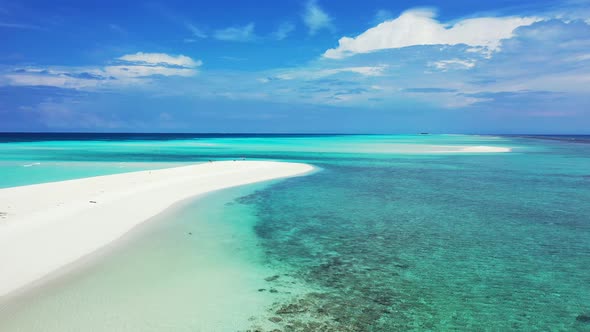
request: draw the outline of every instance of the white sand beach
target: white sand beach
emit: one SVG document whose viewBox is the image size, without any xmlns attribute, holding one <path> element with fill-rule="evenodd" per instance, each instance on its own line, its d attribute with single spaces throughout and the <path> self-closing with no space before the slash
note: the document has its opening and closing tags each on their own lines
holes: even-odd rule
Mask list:
<svg viewBox="0 0 590 332">
<path fill-rule="evenodd" d="M 312 171 L 313 167 L 307 164 L 263 161 L 220 161 L 195 165 L 157 170 L 136 172 L 9 188 L 0 189 L 0 272 L 0 296 L 3 296 L 85 256 L 119 238 L 135 226 L 166 209 L 175 203 L 193 196 L 225 188 L 274 179 L 300 175 Z"/>
</svg>

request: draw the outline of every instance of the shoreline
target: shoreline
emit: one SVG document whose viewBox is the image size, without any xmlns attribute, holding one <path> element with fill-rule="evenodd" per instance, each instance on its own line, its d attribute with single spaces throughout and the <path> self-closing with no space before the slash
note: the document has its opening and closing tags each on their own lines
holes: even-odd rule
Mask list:
<svg viewBox="0 0 590 332">
<path fill-rule="evenodd" d="M 313 170 L 313 166 L 307 164 L 263 161 L 219 161 L 209 163 L 155 170 L 134 172 L 0 189 L 0 210 L 3 214 L 0 220 L 0 265 L 3 271 L 10 271 L 0 275 L 0 298 L 5 297 L 114 242 L 133 228 L 181 201 L 203 194 L 226 188 L 282 178 L 302 175 Z"/>
<path fill-rule="evenodd" d="M 228 188 L 197 195 L 178 202 L 130 230 L 118 239 L 87 255 L 27 285 L 0 298 L 0 330 L 38 331 L 40 321 L 60 322 L 55 331 L 82 331 L 88 322 L 100 320 L 100 324 L 94 327 L 101 331 L 112 331 L 124 326 L 127 331 L 144 331 L 154 324 L 163 324 L 170 330 L 184 330 L 190 325 L 196 331 L 234 331 L 258 328 L 270 331 L 277 327 L 267 318 L 274 316 L 267 311 L 276 303 L 288 300 L 292 294 L 285 290 L 275 293 L 258 290 L 276 286 L 276 281 L 270 282 L 265 278 L 280 274 L 283 283 L 291 280 L 281 269 L 267 263 L 254 230 L 255 216 L 243 210 L 248 208 L 234 200 L 278 184 L 282 179 L 277 179 Z M 123 311 L 126 315 L 123 322 L 112 315 Z M 108 304 L 103 302 L 104 297 L 110 299 Z"/>
</svg>

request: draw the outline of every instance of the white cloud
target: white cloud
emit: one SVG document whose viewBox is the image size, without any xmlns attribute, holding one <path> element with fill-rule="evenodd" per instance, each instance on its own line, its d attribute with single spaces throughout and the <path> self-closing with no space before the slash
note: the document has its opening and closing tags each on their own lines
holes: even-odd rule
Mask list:
<svg viewBox="0 0 590 332">
<path fill-rule="evenodd" d="M 303 20 L 305 24 L 308 28 L 310 34 L 313 35 L 319 31 L 323 29 L 333 29 L 332 18 L 324 11 L 318 5 L 316 0 L 310 0 L 307 4 L 303 16 Z"/>
<path fill-rule="evenodd" d="M 452 24 L 441 23 L 435 19 L 435 14 L 432 10 L 422 9 L 406 11 L 396 19 L 383 22 L 354 38 L 344 37 L 339 40 L 339 47 L 324 52 L 324 57 L 338 59 L 360 53 L 367 53 L 380 50 L 420 45 L 453 45 L 464 44 L 475 47 L 480 47 L 486 50 L 498 51 L 502 39 L 511 38 L 515 29 L 521 26 L 526 26 L 541 20 L 535 17 L 481 17 L 461 20 Z"/>
<path fill-rule="evenodd" d="M 109 66 L 105 67 L 100 71 L 109 77 L 114 77 L 118 79 L 129 78 L 145 77 L 157 75 L 166 76 L 182 76 L 186 77 L 196 75 L 196 70 L 189 68 L 181 68 L 158 66 L 154 66 L 134 65 L 130 66 L 124 65 L 119 65 L 115 66 Z"/>
<path fill-rule="evenodd" d="M 60 74 L 54 75 L 50 75 L 31 72 L 31 73 L 8 74 L 3 76 L 9 85 L 18 86 L 51 86 L 65 88 L 76 89 L 97 87 L 100 83 L 100 81 L 87 79 L 81 79 Z"/>
<path fill-rule="evenodd" d="M 188 56 L 180 55 L 175 56 L 162 53 L 145 53 L 139 52 L 135 54 L 128 54 L 116 59 L 124 63 L 100 67 L 82 67 L 18 68 L 0 76 L 8 85 L 29 86 L 51 86 L 74 89 L 88 89 L 104 87 L 138 85 L 151 82 L 151 76 L 162 76 L 169 77 L 174 76 L 187 77 L 196 75 L 198 66 L 203 63 L 199 60 L 194 60 Z"/>
<path fill-rule="evenodd" d="M 449 69 L 470 69 L 474 67 L 475 65 L 475 61 L 469 60 L 453 59 L 449 59 L 451 60 L 443 60 L 429 63 L 428 65 L 432 67 L 434 67 L 439 70 L 445 71 Z"/>
<path fill-rule="evenodd" d="M 250 23 L 244 26 L 236 26 L 218 30 L 214 32 L 214 37 L 219 40 L 228 41 L 232 41 L 245 42 L 254 40 L 256 37 L 254 30 L 255 26 L 254 23 Z"/>
<path fill-rule="evenodd" d="M 176 56 L 170 55 L 163 53 L 148 53 L 138 52 L 134 54 L 128 54 L 120 57 L 117 59 L 125 61 L 145 65 L 177 66 L 193 68 L 202 65 L 201 60 L 195 61 L 191 58 L 187 56 L 181 55 Z"/>
</svg>

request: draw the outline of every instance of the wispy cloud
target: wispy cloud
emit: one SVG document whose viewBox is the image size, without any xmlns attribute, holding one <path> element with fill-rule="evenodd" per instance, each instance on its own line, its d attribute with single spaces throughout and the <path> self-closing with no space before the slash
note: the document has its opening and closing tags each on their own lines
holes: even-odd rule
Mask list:
<svg viewBox="0 0 590 332">
<path fill-rule="evenodd" d="M 163 66 L 128 65 L 118 65 L 114 66 L 107 66 L 102 69 L 104 74 L 115 79 L 120 80 L 125 79 L 144 78 L 157 75 L 164 76 L 183 76 L 187 77 L 195 75 L 196 71 L 191 68 L 174 68 Z"/>
<path fill-rule="evenodd" d="M 386 21 L 366 31 L 354 38 L 342 37 L 337 48 L 326 50 L 324 57 L 337 59 L 361 53 L 368 53 L 385 49 L 393 49 L 419 45 L 456 45 L 463 44 L 479 48 L 480 51 L 498 51 L 502 40 L 513 37 L 515 28 L 529 25 L 542 19 L 535 17 L 484 17 L 465 19 L 452 24 L 441 23 L 435 19 L 436 13 L 431 9 L 408 10 L 394 20 Z"/>
<path fill-rule="evenodd" d="M 121 35 L 127 35 L 127 31 L 123 28 L 120 25 L 111 23 L 111 24 L 108 25 L 109 29 L 114 32 Z"/>
<path fill-rule="evenodd" d="M 229 27 L 222 29 L 216 30 L 213 35 L 215 39 L 224 41 L 247 42 L 255 40 L 257 37 L 254 31 L 255 27 L 254 23 L 250 23 L 243 26 L 235 26 Z"/>
<path fill-rule="evenodd" d="M 318 69 L 306 68 L 295 70 L 286 70 L 267 78 L 270 81 L 277 79 L 282 80 L 292 80 L 296 79 L 315 80 L 334 75 L 346 73 L 354 74 L 367 77 L 374 76 L 382 76 L 387 67 L 387 66 L 379 65 L 381 66 L 369 66 L 349 67 L 345 67 L 325 69 Z"/>
<path fill-rule="evenodd" d="M 255 24 L 252 22 L 242 26 L 232 26 L 215 30 L 212 34 L 212 37 L 218 40 L 236 42 L 249 42 L 261 40 L 285 40 L 295 29 L 295 25 L 290 22 L 283 22 L 272 32 L 265 36 L 258 35 L 255 31 Z M 197 39 L 208 38 L 209 36 L 201 29 L 187 22 L 186 27 L 192 32 L 192 37 L 183 39 L 185 43 L 192 43 L 197 41 Z"/>
<path fill-rule="evenodd" d="M 43 28 L 39 26 L 30 24 L 19 23 L 1 22 L 0 23 L 0 28 L 20 29 L 37 30 L 43 30 Z"/>
<path fill-rule="evenodd" d="M 429 62 L 428 65 L 442 71 L 445 71 L 451 69 L 470 69 L 475 66 L 476 62 L 472 60 L 454 59 L 450 59 L 448 60 L 442 60 L 433 62 Z"/>
<path fill-rule="evenodd" d="M 392 12 L 388 10 L 381 9 L 376 12 L 373 21 L 370 23 L 377 24 L 382 23 L 382 22 L 393 19 L 394 17 L 393 13 Z"/>
<path fill-rule="evenodd" d="M 1 76 L 1 81 L 8 85 L 23 86 L 49 86 L 72 89 L 91 89 L 104 87 L 141 85 L 152 81 L 154 77 L 169 77 L 173 76 L 188 77 L 197 75 L 197 67 L 201 66 L 202 62 L 183 55 L 170 55 L 163 53 L 139 53 L 124 55 L 116 59 L 115 64 L 101 67 L 85 67 L 81 68 L 69 67 L 49 67 L 45 68 L 29 67 L 19 68 L 8 71 Z"/>
<path fill-rule="evenodd" d="M 272 38 L 278 40 L 282 40 L 288 37 L 289 34 L 295 30 L 295 26 L 293 23 L 287 22 L 283 22 L 285 23 L 280 24 L 278 28 L 271 35 Z"/>
<path fill-rule="evenodd" d="M 224 60 L 231 61 L 242 61 L 246 60 L 246 58 L 230 56 L 221 56 L 220 58 Z"/>
<path fill-rule="evenodd" d="M 428 87 L 426 88 L 407 88 L 403 89 L 404 92 L 417 93 L 451 93 L 459 91 L 457 89 L 441 88 L 436 88 Z"/>
<path fill-rule="evenodd" d="M 308 28 L 309 34 L 312 35 L 323 29 L 333 29 L 332 17 L 327 14 L 318 4 L 316 0 L 311 0 L 307 2 L 302 18 L 304 23 Z"/>
<path fill-rule="evenodd" d="M 192 36 L 198 38 L 207 38 L 208 36 L 203 30 L 191 23 L 187 22 L 186 21 L 185 26 L 189 31 L 190 31 Z"/>
<path fill-rule="evenodd" d="M 94 78 L 95 74 L 92 74 L 85 71 L 69 72 L 64 70 L 40 68 L 25 68 L 23 69 L 17 69 L 2 75 L 2 79 L 7 85 L 18 86 L 39 86 L 56 87 L 72 89 L 95 88 L 102 84 L 101 80 L 106 79 L 106 77 Z"/>
</svg>

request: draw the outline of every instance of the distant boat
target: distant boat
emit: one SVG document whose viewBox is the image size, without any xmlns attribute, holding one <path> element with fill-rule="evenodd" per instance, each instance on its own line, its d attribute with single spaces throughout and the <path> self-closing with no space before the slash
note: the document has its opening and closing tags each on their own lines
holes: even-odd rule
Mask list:
<svg viewBox="0 0 590 332">
<path fill-rule="evenodd" d="M 421 132 L 420 135 L 429 135 L 429 133 L 427 132 Z"/>
</svg>

